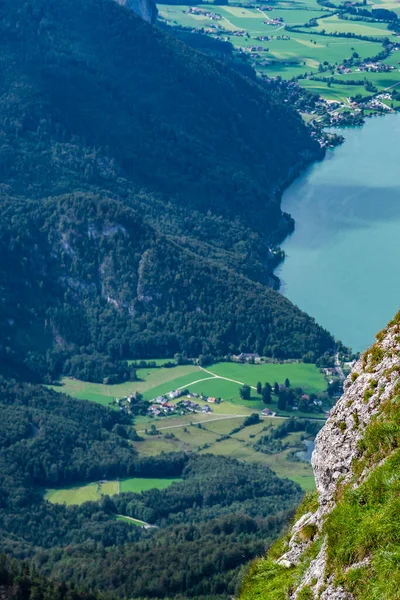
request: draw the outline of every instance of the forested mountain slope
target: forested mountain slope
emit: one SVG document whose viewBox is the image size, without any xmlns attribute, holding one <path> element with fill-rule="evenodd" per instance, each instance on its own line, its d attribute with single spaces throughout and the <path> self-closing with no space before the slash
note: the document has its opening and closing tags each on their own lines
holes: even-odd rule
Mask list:
<svg viewBox="0 0 400 600">
<path fill-rule="evenodd" d="M 210 600 L 227 600 L 236 590 L 243 565 L 262 552 L 267 544 L 275 539 L 302 494 L 300 487 L 291 481 L 279 479 L 269 468 L 211 455 L 164 454 L 152 457 L 140 457 L 129 441 L 137 438 L 129 418 L 122 413 L 85 401 L 80 401 L 35 385 L 6 382 L 0 377 L 0 544 L 2 551 L 21 559 L 27 559 L 53 578 L 92 589 L 103 590 L 125 598 L 202 598 Z M 44 488 L 134 476 L 141 477 L 180 477 L 181 481 L 163 490 L 153 489 L 140 493 L 126 493 L 77 506 L 51 504 L 44 499 Z M 155 524 L 157 528 L 146 530 L 115 517 L 122 514 Z M 0 595 L 2 582 L 2 564 L 0 560 Z"/>
<path fill-rule="evenodd" d="M 318 435 L 312 460 L 317 486 L 317 492 L 306 499 L 298 511 L 294 524 L 288 535 L 275 544 L 267 556 L 254 562 L 245 579 L 239 600 L 357 600 L 397 600 L 400 596 L 400 575 L 399 566 L 400 544 L 399 498 L 400 432 L 400 363 L 399 354 L 400 312 L 377 337 L 377 343 L 368 350 L 355 365 L 345 384 L 345 392 L 332 411 L 330 418 Z"/>
<path fill-rule="evenodd" d="M 279 92 L 265 89 L 159 31 L 113 0 L 5 0 L 0 7 L 0 129 L 1 226 L 0 307 L 1 355 L 3 371 L 28 377 L 58 376 L 68 355 L 98 351 L 114 360 L 132 357 L 169 356 L 179 350 L 193 356 L 247 350 L 278 356 L 300 356 L 311 351 L 317 356 L 333 345 L 331 337 L 302 312 L 269 288 L 271 261 L 265 239 L 287 231 L 287 221 L 280 211 L 280 187 L 305 163 L 321 154 L 296 113 L 284 104 Z"/>
</svg>

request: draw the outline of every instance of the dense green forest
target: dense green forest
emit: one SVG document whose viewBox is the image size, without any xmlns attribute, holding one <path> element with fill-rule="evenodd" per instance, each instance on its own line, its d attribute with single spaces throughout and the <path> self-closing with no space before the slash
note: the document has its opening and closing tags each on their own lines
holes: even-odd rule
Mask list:
<svg viewBox="0 0 400 600">
<path fill-rule="evenodd" d="M 132 448 L 127 435 L 134 428 L 128 418 L 121 413 L 89 402 L 76 400 L 35 385 L 0 380 L 0 543 L 3 550 L 19 559 L 29 559 L 40 571 L 58 581 L 72 582 L 80 587 L 110 591 L 122 597 L 148 598 L 189 597 L 226 598 L 235 591 L 243 566 L 262 551 L 279 533 L 302 494 L 296 483 L 278 478 L 264 466 L 241 463 L 233 459 L 208 455 L 163 454 L 155 457 L 143 458 Z M 51 504 L 44 500 L 43 491 L 46 487 L 135 475 L 151 477 L 179 476 L 182 480 L 163 490 L 154 489 L 140 494 L 126 493 L 77 506 Z M 157 526 L 149 531 L 114 518 L 121 514 L 138 518 Z"/>
<path fill-rule="evenodd" d="M 27 564 L 16 561 L 11 561 L 4 555 L 0 555 L 0 596 L 1 600 L 31 600 L 35 599 L 52 600 L 105 600 L 105 596 L 95 593 L 88 593 L 77 590 L 62 583 L 55 583 L 38 573 L 35 568 L 30 568 Z"/>
<path fill-rule="evenodd" d="M 1 76 L 0 81 L 0 197 L 2 218 L 0 225 L 0 356 L 2 373 L 39 381 L 56 379 L 60 373 L 86 372 L 97 381 L 111 377 L 114 382 L 129 378 L 129 371 L 120 359 L 170 356 L 180 350 L 190 355 L 253 351 L 278 357 L 300 357 L 311 351 L 316 358 L 334 344 L 330 335 L 270 287 L 277 284 L 271 273 L 277 256 L 268 248 L 291 228 L 291 219 L 280 212 L 280 190 L 300 168 L 322 153 L 297 114 L 284 103 L 278 86 L 265 88 L 209 57 L 190 48 L 110 0 L 5 0 L 0 7 Z M 81 355 L 80 364 L 69 359 Z"/>
</svg>

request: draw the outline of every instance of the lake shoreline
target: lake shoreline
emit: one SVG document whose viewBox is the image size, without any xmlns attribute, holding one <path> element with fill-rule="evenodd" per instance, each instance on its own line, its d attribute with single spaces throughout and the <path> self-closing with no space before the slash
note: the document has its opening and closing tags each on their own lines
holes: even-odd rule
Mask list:
<svg viewBox="0 0 400 600">
<path fill-rule="evenodd" d="M 284 239 L 281 247 L 286 256 L 273 272 L 280 280 L 280 292 L 345 344 L 360 352 L 373 342 L 374 334 L 385 326 L 386 322 L 398 308 L 397 299 L 400 295 L 400 284 L 396 278 L 396 260 L 400 260 L 400 247 L 397 240 L 400 223 L 400 184 L 396 175 L 400 158 L 400 151 L 394 141 L 400 133 L 400 113 L 392 113 L 381 120 L 369 119 L 363 127 L 346 128 L 345 144 L 327 151 L 324 161 L 315 161 L 284 191 L 281 210 L 291 213 L 295 221 L 295 231 Z M 380 288 L 384 281 L 385 292 L 381 293 Z"/>
</svg>

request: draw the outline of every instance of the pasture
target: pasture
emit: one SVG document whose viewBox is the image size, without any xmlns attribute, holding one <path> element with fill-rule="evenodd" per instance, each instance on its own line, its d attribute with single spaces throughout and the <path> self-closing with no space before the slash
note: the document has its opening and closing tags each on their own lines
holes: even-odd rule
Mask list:
<svg viewBox="0 0 400 600">
<path fill-rule="evenodd" d="M 366 91 L 364 85 L 357 86 L 337 84 L 334 83 L 329 86 L 325 82 L 308 79 L 299 81 L 300 85 L 308 90 L 320 95 L 329 100 L 335 100 L 344 103 L 348 103 L 348 99 L 357 95 L 366 96 L 370 95 L 370 93 Z"/>
<path fill-rule="evenodd" d="M 284 384 L 286 378 L 289 378 L 291 387 L 302 387 L 307 393 L 322 391 L 326 389 L 326 382 L 319 370 L 315 365 L 311 364 L 298 363 L 268 364 L 243 364 L 231 362 L 215 364 L 206 370 L 218 376 L 224 377 L 248 384 L 255 387 L 259 380 L 263 383 L 268 382 L 272 385 L 276 382 Z"/>
<path fill-rule="evenodd" d="M 56 391 L 66 393 L 75 398 L 93 401 L 104 405 L 108 405 L 118 397 L 125 397 L 138 391 L 144 395 L 145 399 L 150 399 L 158 395 L 172 390 L 180 386 L 202 378 L 207 377 L 197 366 L 190 365 L 172 367 L 170 368 L 146 368 L 137 370 L 137 381 L 111 385 L 106 385 L 95 383 L 84 382 L 73 378 L 66 377 L 62 378 L 59 386 L 48 386 Z"/>
<path fill-rule="evenodd" d="M 313 31 L 324 31 L 328 34 L 334 33 L 345 34 L 354 33 L 355 35 L 382 38 L 391 36 L 392 32 L 388 30 L 388 27 L 386 23 L 379 23 L 364 21 L 358 21 L 354 19 L 348 20 L 340 19 L 338 15 L 333 15 L 319 20 L 317 27 L 313 28 Z"/>
<path fill-rule="evenodd" d="M 133 443 L 141 456 L 153 456 L 162 451 L 170 452 L 179 451 L 207 453 L 232 457 L 249 462 L 254 462 L 268 466 L 280 476 L 295 480 L 307 491 L 313 486 L 313 476 L 310 464 L 287 459 L 290 451 L 299 447 L 301 434 L 288 434 L 282 441 L 287 447 L 281 452 L 271 455 L 258 452 L 254 445 L 260 437 L 272 428 L 276 428 L 284 420 L 277 418 L 264 418 L 261 422 L 232 433 L 236 429 L 243 425 L 245 417 L 233 417 L 220 420 L 212 420 L 216 417 L 209 415 L 209 422 L 182 425 L 180 421 L 177 427 L 165 427 L 159 426 L 157 435 L 144 435 L 144 441 Z M 169 418 L 168 423 L 172 424 L 180 419 Z M 203 422 L 207 416 L 207 415 L 203 415 Z"/>
<path fill-rule="evenodd" d="M 109 481 L 101 483 L 92 483 L 79 486 L 70 486 L 63 488 L 45 490 L 45 499 L 54 504 L 79 505 L 89 501 L 97 501 L 101 499 L 102 495 L 113 495 L 118 493 L 118 481 Z"/>
<path fill-rule="evenodd" d="M 128 492 L 133 492 L 138 493 L 152 489 L 164 489 L 180 479 L 174 478 L 130 478 L 119 481 L 104 481 L 81 485 L 68 486 L 63 488 L 49 489 L 45 491 L 44 498 L 54 504 L 79 505 L 89 501 L 98 501 L 103 496 L 107 495 L 111 496 L 119 493 Z"/>
</svg>

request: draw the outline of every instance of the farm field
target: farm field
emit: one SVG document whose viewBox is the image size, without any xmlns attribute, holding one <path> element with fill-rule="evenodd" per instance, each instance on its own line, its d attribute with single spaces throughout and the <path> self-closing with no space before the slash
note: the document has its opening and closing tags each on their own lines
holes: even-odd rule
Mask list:
<svg viewBox="0 0 400 600">
<path fill-rule="evenodd" d="M 308 393 L 321 391 L 326 388 L 326 382 L 315 365 L 299 363 L 253 365 L 233 363 L 219 363 L 205 370 L 193 365 L 170 368 L 137 369 L 138 381 L 112 385 L 107 385 L 85 382 L 75 379 L 64 377 L 59 386 L 48 386 L 56 391 L 66 393 L 76 398 L 97 402 L 104 405 L 108 405 L 118 397 L 124 397 L 137 391 L 141 392 L 146 400 L 151 400 L 159 395 L 166 394 L 175 389 L 186 388 L 195 393 L 224 398 L 225 402 L 219 405 L 213 405 L 213 411 L 217 414 L 241 414 L 248 414 L 252 411 L 264 408 L 260 398 L 253 389 L 251 401 L 244 401 L 240 398 L 239 391 L 240 384 L 245 383 L 255 388 L 257 381 L 273 383 L 283 383 L 288 376 L 292 387 L 301 387 Z M 145 426 L 147 422 L 139 418 L 137 423 Z"/>
<path fill-rule="evenodd" d="M 354 33 L 355 35 L 382 38 L 391 36 L 392 32 L 388 30 L 388 27 L 386 23 L 379 23 L 363 21 L 358 21 L 354 19 L 348 20 L 340 19 L 337 15 L 333 15 L 319 20 L 317 28 L 316 26 L 312 31 L 319 32 L 324 30 L 327 34 L 332 33 L 338 33 L 343 34 Z"/>
<path fill-rule="evenodd" d="M 124 492 L 132 492 L 139 493 L 153 488 L 164 489 L 173 483 L 179 481 L 179 479 L 167 478 L 163 479 L 157 478 L 132 478 L 119 481 L 114 481 L 96 482 L 79 486 L 70 486 L 63 488 L 45 490 L 45 499 L 54 504 L 79 505 L 88 501 L 97 501 L 104 495 L 113 495 Z"/>
<path fill-rule="evenodd" d="M 306 490 L 312 489 L 313 483 L 312 467 L 307 463 L 291 460 L 286 457 L 290 451 L 299 447 L 301 437 L 301 433 L 289 433 L 282 441 L 288 448 L 276 454 L 266 454 L 257 451 L 254 445 L 260 437 L 283 422 L 283 419 L 275 418 L 265 418 L 259 423 L 244 428 L 237 432 L 231 433 L 236 429 L 243 425 L 244 417 L 234 417 L 232 418 L 201 423 L 194 423 L 167 429 L 160 428 L 157 435 L 144 435 L 144 441 L 133 444 L 141 456 L 153 456 L 162 451 L 170 452 L 179 451 L 207 453 L 232 457 L 241 460 L 262 464 L 269 467 L 280 476 L 295 480 Z M 172 417 L 169 422 L 173 421 Z"/>
<path fill-rule="evenodd" d="M 139 493 L 146 491 L 150 489 L 164 489 L 176 482 L 180 482 L 180 478 L 130 478 L 128 479 L 120 479 L 120 493 L 128 492 Z"/>
<path fill-rule="evenodd" d="M 280 2 L 271 11 L 259 10 L 253 7 L 221 6 L 199 4 L 200 11 L 219 15 L 221 19 L 215 20 L 203 15 L 188 14 L 189 6 L 183 5 L 173 6 L 159 5 L 160 17 L 171 25 L 206 30 L 207 34 L 228 41 L 238 50 L 246 50 L 253 65 L 260 73 L 272 76 L 281 76 L 287 79 L 307 73 L 317 74 L 320 63 L 341 64 L 355 52 L 363 59 L 375 56 L 383 49 L 379 40 L 391 35 L 385 23 L 372 23 L 361 21 L 348 21 L 340 19 L 332 13 L 332 9 L 322 9 L 317 3 L 310 0 L 310 2 Z M 353 33 L 377 38 L 377 42 L 361 40 L 353 38 L 318 36 L 311 33 L 324 29 L 328 32 Z M 312 19 L 318 19 L 318 26 L 298 32 L 286 31 L 284 25 L 300 27 L 307 23 Z M 283 23 L 274 25 L 267 24 L 272 19 L 283 19 Z M 233 35 L 239 31 L 246 31 L 246 36 Z"/>
<path fill-rule="evenodd" d="M 332 83 L 330 87 L 326 83 L 309 79 L 305 79 L 298 82 L 301 86 L 320 95 L 329 100 L 335 100 L 347 104 L 349 98 L 357 95 L 366 96 L 370 95 L 370 93 L 366 91 L 364 85 L 356 86 L 337 84 Z"/>
<path fill-rule="evenodd" d="M 125 382 L 121 384 L 107 385 L 85 382 L 76 379 L 65 377 L 61 379 L 61 386 L 48 386 L 58 392 L 62 392 L 70 395 L 76 398 L 88 400 L 105 405 L 109 405 L 116 397 L 123 397 L 133 394 L 137 391 L 143 394 L 146 399 L 150 399 L 161 393 L 165 393 L 189 382 L 207 377 L 197 366 L 190 365 L 172 367 L 171 368 L 139 369 L 136 371 L 138 380 L 133 382 Z"/>
<path fill-rule="evenodd" d="M 390 87 L 400 84 L 400 70 L 392 70 L 394 71 L 378 73 L 372 72 L 366 72 L 354 71 L 348 74 L 336 74 L 334 78 L 344 82 L 348 80 L 358 80 L 362 82 L 366 79 L 374 85 L 380 90 L 383 90 Z M 329 78 L 329 76 L 323 73 L 323 77 Z"/>
<path fill-rule="evenodd" d="M 88 501 L 98 501 L 102 495 L 113 495 L 118 493 L 118 481 L 109 481 L 101 484 L 93 483 L 80 486 L 70 486 L 58 489 L 47 489 L 45 495 L 45 499 L 54 504 L 79 505 Z"/>
<path fill-rule="evenodd" d="M 206 369 L 217 376 L 230 378 L 254 386 L 260 380 L 262 383 L 269 382 L 272 386 L 275 381 L 279 383 L 284 383 L 285 379 L 289 378 L 292 387 L 302 387 L 307 393 L 322 391 L 326 388 L 326 382 L 316 365 L 300 363 L 268 364 L 258 364 L 254 365 L 250 364 L 230 363 L 219 363 Z"/>
</svg>

